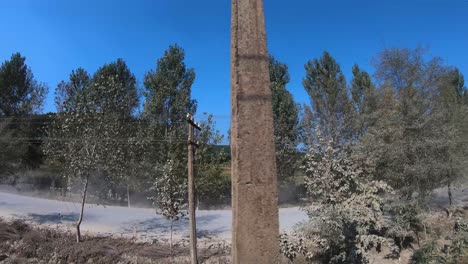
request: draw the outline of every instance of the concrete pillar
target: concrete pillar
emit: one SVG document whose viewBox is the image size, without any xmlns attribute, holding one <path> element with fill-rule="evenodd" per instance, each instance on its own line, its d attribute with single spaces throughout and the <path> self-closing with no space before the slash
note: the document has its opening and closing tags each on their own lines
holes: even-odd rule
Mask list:
<svg viewBox="0 0 468 264">
<path fill-rule="evenodd" d="M 263 0 L 232 0 L 231 49 L 231 105 L 232 117 L 231 130 L 233 225 L 232 244 L 233 263 L 252 264 L 264 264 L 279 263 L 279 238 L 277 181 L 275 161 L 275 150 L 273 128 L 273 120 L 269 74 L 269 65 L 266 41 L 263 4 Z"/>
</svg>

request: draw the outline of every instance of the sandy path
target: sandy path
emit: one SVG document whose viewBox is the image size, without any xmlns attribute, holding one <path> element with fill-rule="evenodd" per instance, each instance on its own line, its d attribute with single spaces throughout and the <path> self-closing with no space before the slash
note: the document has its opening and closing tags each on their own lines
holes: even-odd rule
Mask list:
<svg viewBox="0 0 468 264">
<path fill-rule="evenodd" d="M 101 233 L 117 235 L 133 235 L 135 227 L 140 238 L 168 237 L 169 223 L 159 215 L 156 215 L 154 210 L 142 208 L 130 208 L 114 206 L 100 206 L 92 204 L 86 204 L 85 214 L 82 226 L 83 232 Z M 79 204 L 77 203 L 37 198 L 2 192 L 0 192 L 0 217 L 25 219 L 41 225 L 46 225 L 58 228 L 71 229 L 78 216 L 79 210 Z M 231 240 L 231 221 L 232 215 L 231 210 L 199 210 L 197 214 L 197 229 L 200 237 L 210 237 Z M 296 224 L 307 219 L 307 215 L 298 208 L 280 208 L 280 229 L 287 232 Z M 179 236 L 188 236 L 188 223 L 186 219 L 175 224 L 174 231 Z"/>
</svg>

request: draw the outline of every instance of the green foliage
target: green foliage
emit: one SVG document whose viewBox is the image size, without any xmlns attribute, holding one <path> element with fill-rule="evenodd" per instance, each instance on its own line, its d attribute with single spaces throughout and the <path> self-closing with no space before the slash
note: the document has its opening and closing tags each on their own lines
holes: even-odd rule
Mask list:
<svg viewBox="0 0 468 264">
<path fill-rule="evenodd" d="M 33 114 L 40 112 L 44 99 L 47 93 L 48 89 L 44 84 L 39 84 L 35 79 L 31 69 L 25 64 L 26 57 L 22 57 L 20 53 L 16 53 L 11 56 L 11 59 L 4 62 L 0 67 L 0 116 L 21 116 Z"/>
<path fill-rule="evenodd" d="M 347 143 L 351 139 L 352 133 L 354 110 L 348 96 L 346 80 L 342 71 L 339 65 L 335 60 L 328 52 L 324 52 L 322 58 L 309 61 L 305 64 L 306 76 L 303 81 L 303 85 L 311 100 L 316 125 L 321 131 L 323 136 L 332 140 L 335 146 L 341 146 Z"/>
<path fill-rule="evenodd" d="M 187 68 L 184 61 L 185 57 L 184 51 L 180 46 L 175 45 L 169 47 L 161 58 L 157 62 L 156 69 L 145 73 L 144 84 L 145 88 L 144 93 L 146 97 L 142 118 L 149 124 L 148 128 L 152 133 L 148 135 L 155 141 L 151 144 L 147 157 L 153 163 L 164 164 L 169 160 L 179 161 L 174 169 L 180 177 L 186 174 L 186 141 L 187 137 L 186 120 L 187 113 L 195 114 L 197 105 L 196 100 L 191 99 L 191 86 L 195 78 L 195 73 L 193 69 Z"/>
<path fill-rule="evenodd" d="M 4 61 L 0 67 L 0 175 L 12 175 L 17 170 L 36 168 L 42 163 L 42 157 L 40 147 L 41 127 L 40 122 L 45 120 L 37 114 L 41 111 L 44 99 L 47 93 L 48 89 L 44 84 L 39 84 L 34 77 L 31 68 L 25 64 L 26 57 L 22 57 L 20 53 L 16 53 L 12 55 L 10 60 Z"/>
<path fill-rule="evenodd" d="M 437 251 L 437 247 L 436 243 L 433 241 L 431 242 L 426 244 L 421 247 L 421 248 L 414 252 L 411 258 L 411 264 L 429 264 L 442 263 L 440 262 L 436 262 L 436 260 L 438 261 L 441 259 L 433 252 Z"/>
<path fill-rule="evenodd" d="M 164 52 L 163 58 L 158 59 L 155 71 L 150 71 L 146 73 L 144 82 L 145 88 L 145 95 L 147 99 L 145 104 L 144 115 L 159 121 L 166 127 L 185 120 L 186 113 L 195 113 L 197 104 L 195 100 L 191 99 L 191 87 L 195 78 L 195 71 L 191 68 L 187 68 L 184 62 L 185 54 L 181 47 L 174 45 Z"/>
<path fill-rule="evenodd" d="M 91 78 L 87 71 L 82 68 L 78 68 L 77 70 L 73 70 L 69 77 L 69 82 L 62 81 L 58 84 L 55 93 L 55 104 L 58 112 L 66 112 L 85 111 L 87 107 L 86 101 L 91 97 L 89 90 L 91 85 Z"/>
<path fill-rule="evenodd" d="M 215 147 L 216 145 L 222 143 L 223 137 L 219 131 L 215 129 L 215 123 L 212 115 L 208 115 L 207 118 L 200 123 L 201 132 L 200 130 L 196 136 L 199 146 L 196 151 L 195 160 L 196 168 L 196 178 L 197 198 L 202 205 L 225 205 L 230 202 L 231 184 L 231 179 L 227 176 L 223 174 L 223 164 L 226 159 L 226 154 L 224 149 Z"/>
<path fill-rule="evenodd" d="M 103 137 L 109 120 L 102 113 L 90 112 L 75 112 L 71 113 L 65 112 L 57 116 L 54 123 L 49 127 L 48 134 L 44 148 L 45 155 L 48 157 L 49 161 L 62 169 L 64 177 L 70 180 L 87 178 L 101 170 L 104 163 L 104 159 L 108 154 L 106 146 L 108 146 L 111 139 Z"/>
<path fill-rule="evenodd" d="M 419 207 L 416 203 L 409 203 L 406 201 L 398 201 L 398 202 L 390 204 L 388 210 L 389 216 L 391 219 L 386 231 L 386 235 L 394 240 L 399 249 L 401 250 L 408 247 L 412 242 L 417 241 L 419 244 L 419 232 L 423 231 L 425 227 L 422 222 L 420 214 L 421 211 Z"/>
<path fill-rule="evenodd" d="M 464 143 L 468 138 L 467 134 L 468 128 L 468 108 L 463 101 L 465 87 L 464 86 L 464 78 L 457 68 L 447 68 L 439 79 L 439 86 L 437 90 L 437 96 L 435 101 L 434 99 L 435 110 L 432 116 L 432 123 L 444 132 L 444 140 L 445 152 L 443 156 L 439 157 L 439 163 L 445 175 L 443 182 L 447 184 L 449 195 L 449 205 L 452 206 L 451 185 L 463 178 L 464 171 L 468 165 L 468 147 Z"/>
<path fill-rule="evenodd" d="M 130 114 L 136 106 L 134 101 L 130 100 L 136 92 L 134 79 L 128 83 L 122 80 L 123 76 L 116 76 L 107 75 L 115 66 L 127 74 L 127 79 L 132 77 L 122 60 L 118 60 L 117 62 L 103 67 L 98 71 L 102 76 L 95 75 L 93 79 L 81 68 L 71 73 L 69 82 L 62 81 L 57 87 L 56 94 L 56 103 L 59 113 L 54 117 L 54 121 L 48 129 L 47 141 L 44 150 L 51 163 L 64 170 L 64 176 L 69 179 L 87 179 L 91 176 L 96 175 L 106 176 L 108 181 L 115 182 L 128 181 L 128 176 L 133 174 L 126 173 L 131 169 L 125 165 L 130 156 L 134 155 L 133 150 L 135 145 L 131 136 L 135 131 L 128 128 L 127 122 L 131 120 Z"/>
<path fill-rule="evenodd" d="M 133 75 L 123 59 L 117 59 L 116 61 L 105 65 L 99 68 L 93 76 L 92 83 L 96 86 L 109 86 L 108 82 L 115 82 L 115 85 L 109 87 L 117 87 L 118 89 L 111 90 L 99 89 L 90 89 L 92 90 L 90 94 L 95 98 L 93 98 L 100 106 L 102 111 L 120 113 L 122 118 L 128 117 L 133 114 L 135 109 L 138 105 L 139 101 L 135 75 Z"/>
<path fill-rule="evenodd" d="M 272 93 L 272 103 L 276 152 L 276 164 L 278 177 L 280 184 L 291 180 L 297 168 L 297 162 L 296 147 L 298 143 L 299 105 L 295 103 L 292 94 L 286 89 L 286 85 L 290 80 L 288 69 L 286 65 L 276 60 L 273 56 L 269 57 L 270 86 Z"/>
<path fill-rule="evenodd" d="M 187 184 L 186 179 L 178 176 L 174 170 L 175 164 L 173 161 L 169 160 L 162 168 L 162 176 L 155 181 L 152 187 L 152 191 L 156 194 L 147 198 L 152 201 L 155 207 L 157 212 L 172 222 L 177 221 L 187 215 L 186 206 L 187 208 Z"/>
<path fill-rule="evenodd" d="M 313 258 L 313 254 L 309 252 L 304 240 L 302 237 L 296 234 L 289 235 L 285 234 L 281 234 L 280 237 L 280 251 L 285 257 L 289 259 L 290 262 L 292 262 L 300 255 L 305 256 L 306 260 L 311 261 Z"/>
<path fill-rule="evenodd" d="M 357 118 L 355 125 L 356 134 L 357 137 L 361 137 L 365 132 L 369 126 L 372 126 L 375 121 L 375 112 L 377 109 L 377 96 L 375 87 L 373 83 L 369 74 L 358 67 L 358 65 L 354 65 L 352 70 L 353 74 L 353 79 L 351 83 L 351 93 L 354 106 L 356 110 Z"/>
<path fill-rule="evenodd" d="M 446 238 L 447 242 L 442 243 L 435 241 L 430 241 L 414 252 L 410 264 L 454 264 L 465 263 L 468 259 L 468 221 L 458 218 L 457 217 L 452 234 Z"/>
<path fill-rule="evenodd" d="M 32 115 L 25 117 L 0 117 L 0 174 L 7 175 L 12 175 L 23 170 L 37 169 L 43 162 L 44 157 L 41 150 L 42 142 L 42 137 L 44 136 L 43 125 L 50 120 L 44 115 Z"/>
<path fill-rule="evenodd" d="M 449 83 L 458 81 L 448 81 L 446 68 L 437 57 L 427 61 L 423 50 L 395 49 L 389 49 L 379 53 L 374 62 L 376 69 L 375 76 L 380 86 L 377 92 L 378 109 L 375 113 L 376 118 L 361 140 L 359 146 L 362 155 L 371 156 L 376 160 L 377 179 L 384 180 L 406 197 L 411 198 L 417 197 L 418 201 L 424 201 L 433 189 L 447 184 L 447 177 L 454 178 L 460 167 L 457 160 L 465 155 L 466 151 L 456 151 L 455 145 L 461 148 L 460 129 L 453 125 L 462 120 L 460 114 L 457 122 L 450 121 L 448 113 L 456 114 L 453 107 L 447 108 L 449 104 L 439 101 L 447 101 L 449 97 L 455 96 L 456 89 Z M 448 98 L 445 94 L 451 94 Z"/>
<path fill-rule="evenodd" d="M 336 151 L 331 142 L 317 142 L 317 147 L 306 156 L 306 184 L 309 195 L 315 198 L 319 204 L 318 208 L 306 208 L 311 218 L 308 228 L 304 231 L 306 237 L 310 238 L 320 249 L 319 253 L 324 263 L 369 263 L 369 252 L 373 247 L 379 251 L 384 246 L 389 247 L 394 254 L 398 255 L 398 250 L 395 246 L 393 240 L 386 237 L 385 232 L 389 222 L 384 216 L 384 205 L 387 201 L 382 195 L 386 193 L 392 193 L 392 189 L 384 182 L 372 180 L 374 171 L 368 160 L 359 159 L 350 152 Z"/>
</svg>

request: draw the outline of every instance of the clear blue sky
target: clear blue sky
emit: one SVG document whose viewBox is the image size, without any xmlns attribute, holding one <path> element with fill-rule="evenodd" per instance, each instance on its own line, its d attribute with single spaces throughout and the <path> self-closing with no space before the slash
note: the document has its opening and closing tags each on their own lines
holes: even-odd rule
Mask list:
<svg viewBox="0 0 468 264">
<path fill-rule="evenodd" d="M 67 79 L 72 69 L 82 67 L 92 73 L 100 66 L 121 57 L 125 60 L 142 85 L 144 73 L 155 67 L 155 62 L 169 45 L 176 43 L 185 48 L 187 65 L 195 69 L 197 76 L 193 88 L 193 97 L 199 101 L 199 114 L 206 112 L 215 114 L 220 129 L 224 134 L 229 126 L 230 104 L 229 50 L 230 46 L 230 0 L 83 0 L 79 1 L 59 0 L 0 0 L 0 61 L 8 60 L 12 53 L 18 51 L 27 57 L 27 64 L 31 66 L 37 80 L 48 84 L 50 91 L 45 106 L 45 111 L 56 111 L 53 102 L 53 92 L 58 82 Z M 405 47 L 414 48 L 419 45 L 430 48 L 431 55 L 443 57 L 447 64 L 459 67 L 464 74 L 468 76 L 468 0 L 298 0 L 294 1 L 276 0 L 265 0 L 266 19 L 269 51 L 281 61 L 288 64 L 292 81 L 288 87 L 298 102 L 310 102 L 301 84 L 304 74 L 304 65 L 307 60 L 321 56 L 322 51 L 327 50 L 336 58 L 349 80 L 352 65 L 356 63 L 372 73 L 370 62 L 377 52 L 389 47 Z"/>
</svg>

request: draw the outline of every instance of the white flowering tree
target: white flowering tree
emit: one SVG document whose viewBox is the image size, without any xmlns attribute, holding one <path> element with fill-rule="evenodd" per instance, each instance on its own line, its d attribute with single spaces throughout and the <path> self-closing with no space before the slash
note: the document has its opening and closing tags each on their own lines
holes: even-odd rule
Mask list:
<svg viewBox="0 0 468 264">
<path fill-rule="evenodd" d="M 187 185 L 186 178 L 178 176 L 176 173 L 175 167 L 177 166 L 173 160 L 168 160 L 164 165 L 161 171 L 162 172 L 161 176 L 156 179 L 152 188 L 155 195 L 147 198 L 152 201 L 157 213 L 161 215 L 170 221 L 170 250 L 172 256 L 173 236 L 173 224 L 187 215 Z"/>
<path fill-rule="evenodd" d="M 389 247 L 393 254 L 398 254 L 398 249 L 395 245 L 393 240 L 384 236 L 387 223 L 384 216 L 385 193 L 391 193 L 392 189 L 384 182 L 372 180 L 373 168 L 368 159 L 360 160 L 349 151 L 345 150 L 337 151 L 330 142 L 325 142 L 321 139 L 315 147 L 307 154 L 305 167 L 306 173 L 305 182 L 309 196 L 314 200 L 316 207 L 305 208 L 311 218 L 311 222 L 300 230 L 306 242 L 299 241 L 299 253 L 305 256 L 307 260 L 319 259 L 325 263 L 369 263 L 369 252 L 373 247 L 378 251 L 384 246 Z M 318 247 L 318 252 L 312 253 L 304 248 L 308 245 Z M 297 256 L 285 247 L 283 251 L 290 259 Z M 287 239 L 283 237 L 282 244 L 288 245 Z"/>
</svg>

